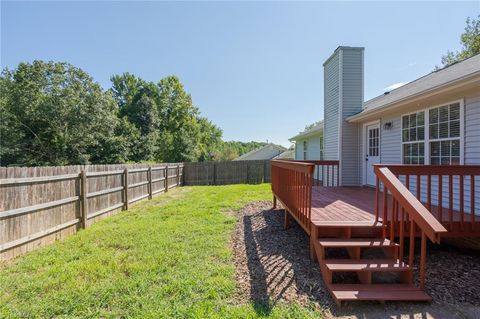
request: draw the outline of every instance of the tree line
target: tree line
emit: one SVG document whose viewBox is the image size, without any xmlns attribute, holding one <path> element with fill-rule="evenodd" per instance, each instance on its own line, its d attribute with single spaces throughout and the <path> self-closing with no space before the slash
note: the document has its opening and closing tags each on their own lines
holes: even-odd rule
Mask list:
<svg viewBox="0 0 480 319">
<path fill-rule="evenodd" d="M 146 81 L 130 73 L 111 76 L 111 89 L 105 90 L 84 71 L 68 63 L 37 61 L 30 63 L 20 63 L 14 70 L 4 69 L 0 77 L 0 166 L 17 165 L 27 166 L 116 163 L 153 161 L 160 162 L 173 162 L 219 160 L 229 160 L 264 144 L 255 142 L 246 143 L 233 141 L 229 142 L 222 141 L 222 130 L 200 114 L 199 109 L 193 105 L 191 95 L 187 93 L 177 77 L 171 76 L 161 79 L 157 83 Z"/>
</svg>

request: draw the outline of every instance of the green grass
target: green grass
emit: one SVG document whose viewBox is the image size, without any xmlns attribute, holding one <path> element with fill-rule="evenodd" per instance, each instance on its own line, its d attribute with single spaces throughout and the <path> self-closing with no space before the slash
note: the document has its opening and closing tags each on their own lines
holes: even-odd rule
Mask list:
<svg viewBox="0 0 480 319">
<path fill-rule="evenodd" d="M 133 206 L 130 210 L 101 221 L 65 240 L 33 252 L 0 266 L 0 317 L 15 318 L 19 317 L 58 318 L 119 318 L 255 318 L 259 317 L 292 318 L 319 317 L 321 313 L 299 305 L 282 303 L 271 305 L 246 304 L 236 305 L 232 300 L 235 290 L 234 268 L 229 243 L 236 219 L 225 211 L 238 210 L 250 201 L 272 199 L 269 184 L 257 185 L 190 187 L 179 188 Z"/>
</svg>

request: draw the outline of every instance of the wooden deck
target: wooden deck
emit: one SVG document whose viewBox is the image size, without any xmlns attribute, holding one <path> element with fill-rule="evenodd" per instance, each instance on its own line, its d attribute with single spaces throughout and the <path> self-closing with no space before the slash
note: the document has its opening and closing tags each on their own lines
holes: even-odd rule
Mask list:
<svg viewBox="0 0 480 319">
<path fill-rule="evenodd" d="M 353 222 L 365 225 L 375 225 L 375 208 L 376 204 L 375 189 L 368 187 L 330 187 L 314 186 L 312 193 L 312 204 L 311 221 L 314 226 L 326 226 L 329 224 L 335 225 L 342 224 L 347 224 Z M 471 235 L 479 236 L 480 224 L 480 216 L 476 216 L 475 228 L 476 232 L 472 233 L 465 229 L 460 233 L 460 228 L 461 214 L 457 211 L 452 211 L 452 215 L 453 225 L 449 221 L 449 210 L 443 207 L 442 212 L 442 224 L 450 231 L 443 237 L 451 237 Z M 439 220 L 439 208 L 433 205 L 431 209 L 433 215 Z M 471 220 L 471 215 L 465 212 L 464 220 Z M 388 209 L 388 219 L 391 220 L 391 215 L 392 211 Z M 392 198 L 389 195 L 388 202 L 390 208 Z M 472 227 L 468 224 L 468 228 Z"/>
<path fill-rule="evenodd" d="M 480 237 L 480 217 L 474 215 L 478 202 L 475 190 L 475 178 L 480 176 L 480 166 L 382 165 L 374 166 L 377 188 L 340 186 L 339 161 L 272 161 L 272 190 L 275 208 L 277 201 L 284 207 L 285 229 L 289 224 L 290 217 L 296 220 L 310 237 L 310 257 L 318 261 L 324 283 L 338 305 L 347 300 L 380 300 L 427 301 L 432 299 L 424 290 L 427 264 L 427 240 L 439 244 L 442 237 Z M 356 274 L 356 283 L 352 285 L 333 275 L 343 272 L 352 272 Z M 396 279 L 394 284 L 379 279 L 377 272 L 388 272 Z M 331 249 L 347 252 L 349 259 L 329 254 Z M 459 211 L 455 211 L 454 188 L 459 189 Z M 364 251 L 374 249 L 381 258 L 372 260 Z M 439 198 L 439 207 L 435 207 L 433 198 Z M 415 249 L 420 249 L 419 259 L 415 258 Z M 438 180 L 438 187 L 432 187 L 432 180 Z M 458 183 L 454 187 L 454 176 L 458 176 Z M 426 202 L 422 202 L 421 194 L 426 194 Z M 419 245 L 415 245 L 415 238 L 420 238 Z M 425 186 L 421 182 L 422 175 L 426 181 Z M 445 195 L 443 185 L 449 188 Z M 467 179 L 471 187 L 464 186 Z M 470 202 L 465 200 L 467 191 Z M 414 185 L 415 195 L 411 190 Z"/>
</svg>

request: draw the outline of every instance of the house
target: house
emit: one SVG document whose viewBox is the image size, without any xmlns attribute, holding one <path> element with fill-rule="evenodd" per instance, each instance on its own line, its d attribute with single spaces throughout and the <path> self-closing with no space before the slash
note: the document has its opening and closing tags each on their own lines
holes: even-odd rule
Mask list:
<svg viewBox="0 0 480 319">
<path fill-rule="evenodd" d="M 283 146 L 276 145 L 272 143 L 270 143 L 261 147 L 246 153 L 242 155 L 235 159 L 234 158 L 235 161 L 240 160 L 267 160 L 272 159 L 282 153 L 286 150 Z"/>
<path fill-rule="evenodd" d="M 364 47 L 337 47 L 324 64 L 324 120 L 291 138 L 295 143 L 295 161 L 272 161 L 272 190 L 275 207 L 278 201 L 285 210 L 284 223 L 288 228 L 290 217 L 294 219 L 310 237 L 310 257 L 318 262 L 325 285 L 337 304 L 351 300 L 430 301 L 431 297 L 425 291 L 428 262 L 427 239 L 436 245 L 442 240 L 480 242 L 480 54 L 426 75 L 407 84 L 364 102 Z M 334 274 L 345 273 L 356 274 L 356 282 L 345 281 Z M 345 258 L 338 254 L 328 255 L 332 249 L 343 249 Z M 375 259 L 371 259 L 363 252 L 376 249 Z M 383 280 L 381 274 L 388 273 L 389 280 Z"/>
<path fill-rule="evenodd" d="M 364 82 L 364 48 L 340 46 L 324 63 L 324 121 L 310 129 L 291 138 L 295 143 L 295 160 L 313 159 L 340 160 L 339 177 L 341 186 L 375 185 L 375 176 L 372 164 L 480 164 L 480 71 L 480 54 L 426 75 L 394 90 L 382 94 L 368 101 L 363 102 Z"/>
<path fill-rule="evenodd" d="M 323 120 L 315 123 L 310 127 L 301 132 L 288 140 L 295 143 L 295 159 L 300 160 L 320 160 L 324 159 L 323 154 Z"/>
</svg>

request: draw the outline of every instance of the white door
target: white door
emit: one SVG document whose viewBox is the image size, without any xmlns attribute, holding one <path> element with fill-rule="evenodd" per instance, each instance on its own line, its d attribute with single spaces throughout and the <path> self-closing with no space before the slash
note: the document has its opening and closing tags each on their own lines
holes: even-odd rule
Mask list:
<svg viewBox="0 0 480 319">
<path fill-rule="evenodd" d="M 366 150 L 365 166 L 366 174 L 366 185 L 376 186 L 376 177 L 373 168 L 373 164 L 380 164 L 380 129 L 379 122 L 375 124 L 369 125 L 366 126 L 366 142 L 365 140 Z"/>
</svg>

